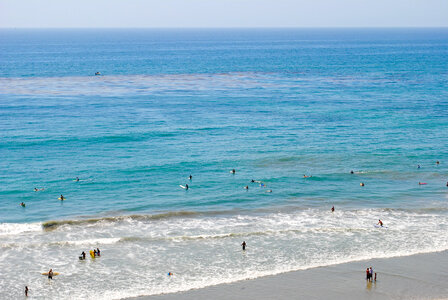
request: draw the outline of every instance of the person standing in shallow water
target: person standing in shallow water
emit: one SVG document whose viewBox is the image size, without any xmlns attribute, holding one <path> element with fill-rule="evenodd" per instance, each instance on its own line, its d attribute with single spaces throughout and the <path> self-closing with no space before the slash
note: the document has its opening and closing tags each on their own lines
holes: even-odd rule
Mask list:
<svg viewBox="0 0 448 300">
<path fill-rule="evenodd" d="M 242 244 L 241 243 L 242 249 L 244 252 L 246 248 L 246 243 L 244 240 Z"/>
<path fill-rule="evenodd" d="M 28 297 L 28 292 L 29 290 L 27 286 L 25 286 L 25 297 Z"/>
<path fill-rule="evenodd" d="M 332 212 L 336 211 L 335 210 L 334 206 L 332 206 L 331 211 Z"/>
</svg>

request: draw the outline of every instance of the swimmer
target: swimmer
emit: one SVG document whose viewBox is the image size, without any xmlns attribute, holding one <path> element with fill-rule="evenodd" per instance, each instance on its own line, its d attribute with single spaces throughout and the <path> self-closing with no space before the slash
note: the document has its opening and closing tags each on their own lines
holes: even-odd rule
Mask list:
<svg viewBox="0 0 448 300">
<path fill-rule="evenodd" d="M 26 206 L 24 202 L 22 202 L 19 204 L 23 207 L 25 207 Z"/>
<path fill-rule="evenodd" d="M 79 178 L 77 176 L 75 180 L 77 182 L 79 182 Z"/>
<path fill-rule="evenodd" d="M 272 190 L 270 189 L 265 191 L 268 193 L 272 193 Z"/>
<path fill-rule="evenodd" d="M 61 193 L 60 198 L 61 202 L 62 201 L 66 199 L 64 197 Z"/>
<path fill-rule="evenodd" d="M 235 169 L 232 169 L 231 173 L 234 174 L 236 173 Z"/>
<path fill-rule="evenodd" d="M 251 183 L 255 183 L 255 179 L 254 181 L 252 178 Z"/>
<path fill-rule="evenodd" d="M 173 276 L 175 274 L 171 272 L 167 272 L 169 273 L 166 275 L 171 276 Z"/>
<path fill-rule="evenodd" d="M 436 165 L 439 165 L 441 163 L 438 161 L 436 161 Z"/>
<path fill-rule="evenodd" d="M 350 174 L 354 174 L 354 171 L 352 170 L 351 169 Z"/>
<path fill-rule="evenodd" d="M 189 178 L 189 180 L 192 180 L 192 175 L 190 173 Z"/>
<path fill-rule="evenodd" d="M 332 206 L 331 211 L 332 212 L 336 211 L 335 210 L 334 206 Z"/>
<path fill-rule="evenodd" d="M 364 187 L 362 186 L 364 186 L 366 185 L 362 182 L 361 181 L 360 186 Z"/>
<path fill-rule="evenodd" d="M 446 186 L 448 187 L 448 182 L 447 180 Z"/>
<path fill-rule="evenodd" d="M 190 189 L 189 188 L 188 184 L 186 184 L 185 187 L 186 190 Z"/>
<path fill-rule="evenodd" d="M 247 191 L 249 189 L 248 185 L 246 185 L 245 188 Z"/>
<path fill-rule="evenodd" d="M 419 170 L 421 168 L 419 164 L 417 167 Z"/>
<path fill-rule="evenodd" d="M 40 190 L 35 187 L 34 190 L 36 192 Z"/>
<path fill-rule="evenodd" d="M 383 227 L 383 223 L 380 219 L 377 224 L 377 225 L 381 225 L 379 226 Z"/>
<path fill-rule="evenodd" d="M 52 278 L 53 276 L 53 271 L 51 268 L 48 273 L 48 279 L 54 279 Z"/>
<path fill-rule="evenodd" d="M 242 244 L 241 243 L 242 249 L 244 252 L 246 248 L 246 243 L 244 240 Z"/>
</svg>

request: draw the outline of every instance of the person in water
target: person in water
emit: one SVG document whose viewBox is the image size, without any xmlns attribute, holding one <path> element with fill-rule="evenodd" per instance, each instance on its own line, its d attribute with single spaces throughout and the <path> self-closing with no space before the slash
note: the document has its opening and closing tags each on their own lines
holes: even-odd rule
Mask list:
<svg viewBox="0 0 448 300">
<path fill-rule="evenodd" d="M 380 219 L 377 224 L 377 225 L 381 225 L 379 226 L 383 227 L 383 223 Z"/>
<path fill-rule="evenodd" d="M 245 188 L 247 191 L 249 189 L 248 185 L 246 185 Z"/>
<path fill-rule="evenodd" d="M 336 211 L 335 210 L 334 206 L 332 206 L 331 211 L 332 212 Z"/>
<path fill-rule="evenodd" d="M 192 180 L 192 175 L 190 173 L 189 178 L 189 180 Z"/>
<path fill-rule="evenodd" d="M 85 260 L 86 256 L 86 252 L 85 254 L 84 250 L 81 254 L 82 259 Z"/>
<path fill-rule="evenodd" d="M 93 251 L 95 257 L 96 255 L 97 257 L 97 252 L 95 248 Z"/>
<path fill-rule="evenodd" d="M 101 256 L 100 253 L 100 249 L 99 248 L 95 249 L 97 250 L 97 256 Z"/>
<path fill-rule="evenodd" d="M 189 188 L 188 184 L 186 184 L 185 187 L 186 190 L 190 189 Z"/>
<path fill-rule="evenodd" d="M 370 271 L 368 267 L 367 266 L 366 273 L 366 280 L 369 281 L 370 277 Z"/>
<path fill-rule="evenodd" d="M 64 197 L 61 193 L 60 198 L 61 202 L 62 201 L 66 199 Z"/>
<path fill-rule="evenodd" d="M 241 243 L 242 249 L 244 252 L 246 248 L 246 243 L 244 240 L 242 244 Z"/>
<path fill-rule="evenodd" d="M 255 183 L 255 179 L 254 181 L 252 178 L 251 183 Z"/>
<path fill-rule="evenodd" d="M 26 206 L 24 202 L 22 202 L 19 204 L 23 207 L 25 207 Z"/>
<path fill-rule="evenodd" d="M 48 279 L 53 279 L 53 274 L 54 276 L 53 271 L 51 268 L 48 273 Z"/>
<path fill-rule="evenodd" d="M 76 182 L 79 182 L 79 177 L 76 177 Z"/>
<path fill-rule="evenodd" d="M 352 170 L 351 169 L 350 174 L 354 174 L 354 171 Z"/>
<path fill-rule="evenodd" d="M 34 190 L 36 192 L 40 190 L 35 187 Z"/>
<path fill-rule="evenodd" d="M 361 181 L 360 186 L 364 187 L 362 186 L 364 186 L 366 185 L 362 182 Z"/>
<path fill-rule="evenodd" d="M 436 165 L 439 165 L 441 163 L 438 161 L 436 161 Z"/>
<path fill-rule="evenodd" d="M 28 294 L 29 290 L 27 286 L 25 286 L 25 297 L 28 297 Z"/>
<path fill-rule="evenodd" d="M 419 170 L 421 168 L 419 164 L 417 167 Z"/>
<path fill-rule="evenodd" d="M 232 169 L 231 173 L 232 171 L 232 174 L 234 174 L 236 173 L 235 169 Z"/>
<path fill-rule="evenodd" d="M 175 274 L 171 272 L 168 272 L 168 276 L 171 276 Z"/>
</svg>

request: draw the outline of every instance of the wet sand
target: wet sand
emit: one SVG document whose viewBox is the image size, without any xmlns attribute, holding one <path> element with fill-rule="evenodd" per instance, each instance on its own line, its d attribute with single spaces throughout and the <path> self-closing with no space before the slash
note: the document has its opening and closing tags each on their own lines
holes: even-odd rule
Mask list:
<svg viewBox="0 0 448 300">
<path fill-rule="evenodd" d="M 367 260 L 286 273 L 249 280 L 241 281 L 229 284 L 224 284 L 183 292 L 163 295 L 138 297 L 132 299 L 145 300 L 186 300 L 209 299 L 217 300 L 242 299 L 354 299 L 448 299 L 448 251 L 400 257 Z M 368 283 L 365 278 L 365 269 L 371 265 L 377 274 L 377 282 Z"/>
</svg>

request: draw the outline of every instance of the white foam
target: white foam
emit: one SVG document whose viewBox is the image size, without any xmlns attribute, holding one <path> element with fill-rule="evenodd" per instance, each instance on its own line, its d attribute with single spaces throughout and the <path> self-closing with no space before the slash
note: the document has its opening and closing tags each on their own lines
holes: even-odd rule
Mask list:
<svg viewBox="0 0 448 300">
<path fill-rule="evenodd" d="M 42 224 L 40 223 L 0 223 L 0 236 L 9 235 L 13 235 L 28 232 L 41 232 L 42 230 Z"/>
</svg>

